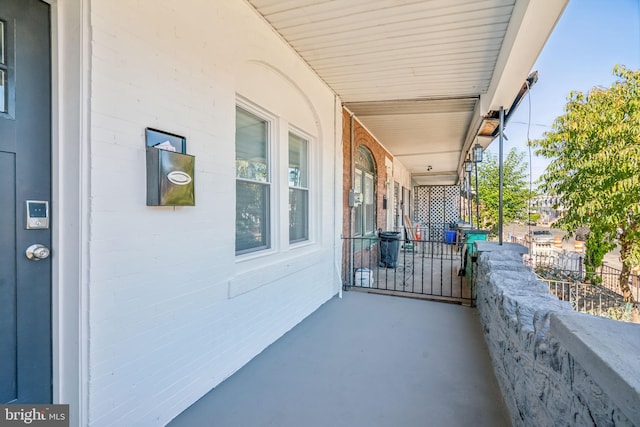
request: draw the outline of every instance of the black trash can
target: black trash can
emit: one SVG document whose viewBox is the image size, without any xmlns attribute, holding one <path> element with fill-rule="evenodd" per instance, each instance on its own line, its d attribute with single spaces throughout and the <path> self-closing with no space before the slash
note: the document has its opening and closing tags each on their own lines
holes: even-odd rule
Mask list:
<svg viewBox="0 0 640 427">
<path fill-rule="evenodd" d="M 379 233 L 380 241 L 380 267 L 395 268 L 397 267 L 401 233 L 392 231 L 383 231 Z"/>
</svg>

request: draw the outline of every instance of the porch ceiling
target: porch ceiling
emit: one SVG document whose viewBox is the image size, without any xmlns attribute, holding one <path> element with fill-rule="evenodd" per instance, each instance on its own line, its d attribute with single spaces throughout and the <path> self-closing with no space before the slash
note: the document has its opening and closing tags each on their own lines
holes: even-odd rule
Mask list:
<svg viewBox="0 0 640 427">
<path fill-rule="evenodd" d="M 456 184 L 464 160 L 471 145 L 479 141 L 485 148 L 493 138 L 478 136 L 483 118 L 503 106 L 507 109 L 512 105 L 538 55 L 568 0 L 549 2 L 544 0 L 247 0 L 341 98 L 343 102 L 383 145 L 409 169 L 415 182 L 420 185 Z"/>
</svg>

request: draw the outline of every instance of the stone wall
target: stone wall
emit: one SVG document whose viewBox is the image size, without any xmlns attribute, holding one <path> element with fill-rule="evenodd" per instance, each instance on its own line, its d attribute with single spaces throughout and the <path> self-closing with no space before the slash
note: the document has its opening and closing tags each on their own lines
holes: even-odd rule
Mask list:
<svg viewBox="0 0 640 427">
<path fill-rule="evenodd" d="M 537 281 L 535 275 L 522 263 L 520 254 L 505 248 L 487 246 L 484 250 L 479 248 L 477 277 L 478 293 L 477 304 L 495 371 L 514 426 L 588 425 L 611 426 L 640 425 L 640 326 L 573 312 L 570 303 L 560 301 L 549 293 L 545 283 Z"/>
</svg>

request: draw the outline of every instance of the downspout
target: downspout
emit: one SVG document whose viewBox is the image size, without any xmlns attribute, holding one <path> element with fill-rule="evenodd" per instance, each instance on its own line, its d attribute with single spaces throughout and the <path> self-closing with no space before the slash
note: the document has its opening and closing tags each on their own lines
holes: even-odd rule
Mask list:
<svg viewBox="0 0 640 427">
<path fill-rule="evenodd" d="M 354 233 L 354 203 L 351 202 L 354 188 L 355 170 L 354 153 L 355 155 L 354 144 L 354 114 L 350 112 L 350 136 L 349 140 L 350 148 L 350 160 L 349 164 L 350 170 L 350 185 L 348 201 L 349 207 L 349 242 L 350 264 L 349 269 L 350 275 L 349 282 L 351 288 L 353 286 L 354 274 L 354 249 L 353 245 Z"/>
<path fill-rule="evenodd" d="M 338 172 L 337 167 L 338 163 L 337 159 L 339 154 L 338 147 L 337 120 L 337 102 L 338 98 L 336 93 L 334 95 L 334 167 L 333 187 L 334 195 L 333 200 L 334 224 L 334 228 L 337 222 L 337 198 L 335 193 L 337 186 L 337 178 Z M 334 229 L 334 267 L 338 277 L 339 289 L 338 296 L 341 300 L 343 296 L 343 291 L 342 280 L 339 273 L 341 269 L 336 265 L 336 251 L 338 244 L 336 241 L 336 230 Z M 342 266 L 342 245 L 341 243 L 340 259 L 340 263 Z M 341 216 L 340 223 L 342 223 L 342 213 Z"/>
<path fill-rule="evenodd" d="M 530 91 L 537 82 L 538 80 L 538 72 L 534 71 L 528 76 L 514 100 L 512 104 L 509 108 L 505 114 L 504 107 L 500 107 L 503 111 L 502 126 L 502 131 L 504 131 L 504 127 L 509 121 L 511 117 L 516 111 L 523 99 Z M 491 135 L 494 139 L 497 135 L 498 137 L 497 133 L 500 133 L 500 126 L 493 131 Z M 496 119 L 494 110 L 491 118 Z"/>
</svg>

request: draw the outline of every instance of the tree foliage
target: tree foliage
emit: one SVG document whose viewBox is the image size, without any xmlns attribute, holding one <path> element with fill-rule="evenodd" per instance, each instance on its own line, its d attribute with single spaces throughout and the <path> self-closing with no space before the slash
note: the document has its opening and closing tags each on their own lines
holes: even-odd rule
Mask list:
<svg viewBox="0 0 640 427">
<path fill-rule="evenodd" d="M 529 195 L 527 183 L 527 169 L 528 165 L 524 160 L 524 154 L 513 148 L 508 153 L 503 162 L 503 222 L 507 223 L 517 219 L 522 219 L 527 207 Z M 479 177 L 478 181 L 480 204 L 480 219 L 481 227 L 489 230 L 493 234 L 497 234 L 499 211 L 499 159 L 488 152 L 478 170 Z"/>
<path fill-rule="evenodd" d="M 592 283 L 601 283 L 602 277 L 597 275 L 596 268 L 601 266 L 605 255 L 615 247 L 614 243 L 605 239 L 600 234 L 599 230 L 587 231 L 586 237 L 585 260 L 584 259 L 587 280 Z"/>
<path fill-rule="evenodd" d="M 628 278 L 630 269 L 640 264 L 640 71 L 631 71 L 622 66 L 616 66 L 613 74 L 619 78 L 608 88 L 595 87 L 585 94 L 578 91 L 570 92 L 564 114 L 555 119 L 551 131 L 545 133 L 543 138 L 533 143 L 537 148 L 536 153 L 552 160 L 542 177 L 542 189 L 551 194 L 561 196 L 567 213 L 558 224 L 571 234 L 580 226 L 588 226 L 587 246 L 600 246 L 596 252 L 602 252 L 602 247 L 611 248 L 616 237 L 620 245 L 623 268 L 620 284 L 627 300 L 631 300 Z M 594 253 L 596 261 L 603 258 Z"/>
</svg>

